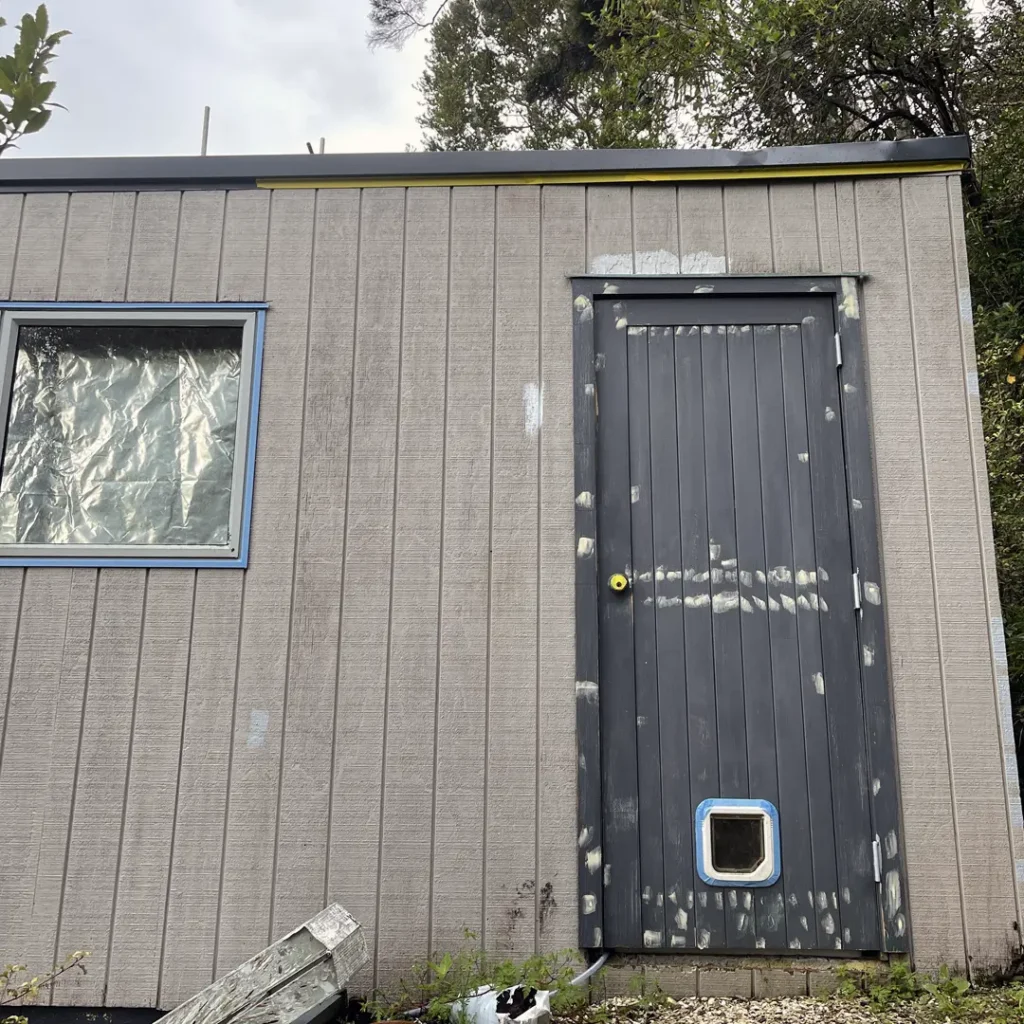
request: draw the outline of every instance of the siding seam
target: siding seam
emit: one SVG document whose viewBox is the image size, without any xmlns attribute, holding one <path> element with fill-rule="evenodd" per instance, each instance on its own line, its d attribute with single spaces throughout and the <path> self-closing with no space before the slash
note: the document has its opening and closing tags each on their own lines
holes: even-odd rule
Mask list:
<svg viewBox="0 0 1024 1024">
<path fill-rule="evenodd" d="M 26 202 L 26 195 L 22 193 L 18 219 L 17 236 L 15 242 L 14 252 L 12 258 L 12 263 L 9 284 L 7 290 L 7 297 L 13 297 L 17 267 L 19 259 Z"/>
<path fill-rule="evenodd" d="M 18 609 L 17 609 L 8 676 L 8 683 L 4 706 L 4 713 L 3 718 L 0 722 L 0 771 L 2 771 L 4 750 L 10 713 L 10 706 L 20 631 L 27 569 L 22 569 L 20 583 Z"/>
<path fill-rule="evenodd" d="M 1012 798 L 1007 777 L 1007 769 L 1016 772 L 1016 765 L 1005 764 L 1005 747 L 1001 733 L 997 665 L 991 627 L 993 606 L 992 592 L 986 564 L 981 492 L 974 419 L 967 386 L 968 370 L 967 347 L 960 296 L 964 283 L 960 279 L 957 261 L 957 242 L 953 229 L 954 208 L 951 179 L 947 176 L 946 183 L 951 265 L 959 313 L 957 319 L 963 380 L 963 394 L 965 406 L 974 500 L 975 519 L 977 530 L 979 562 L 986 617 L 989 624 L 988 643 L 991 661 L 995 736 L 1003 770 L 1001 779 L 1006 817 L 1008 847 L 1010 858 L 1010 874 L 1013 881 L 1015 911 L 1017 916 L 1019 943 L 1021 912 L 1020 892 L 1016 870 L 1016 855 L 1011 807 Z"/>
<path fill-rule="evenodd" d="M 170 297 L 174 295 L 176 283 L 180 243 L 182 214 L 184 202 L 184 192 L 180 192 L 179 196 L 176 227 L 175 244 L 172 260 L 170 291 Z M 134 232 L 134 211 L 133 216 L 132 235 Z M 129 253 L 129 269 L 131 265 L 131 257 Z M 131 239 L 129 245 L 132 245 Z"/>
<path fill-rule="evenodd" d="M 394 461 L 392 495 L 388 610 L 385 646 L 385 671 L 383 704 L 381 776 L 378 828 L 378 839 L 373 968 L 373 989 L 377 989 L 380 936 L 381 895 L 384 843 L 384 819 L 386 798 L 389 708 L 392 654 L 396 543 L 403 376 L 403 361 L 408 249 L 408 188 L 403 190 L 403 211 L 401 289 L 399 316 L 396 394 Z"/>
<path fill-rule="evenodd" d="M 537 554 L 535 608 L 535 720 L 534 855 L 534 953 L 540 951 L 540 892 L 542 883 L 540 873 L 541 861 L 541 674 L 542 626 L 541 604 L 543 556 L 542 534 L 543 482 L 542 465 L 544 438 L 543 421 L 543 396 L 544 388 L 543 365 L 544 304 L 544 186 L 538 187 L 538 292 L 537 373 L 538 403 L 540 411 L 537 439 L 536 470 L 537 474 L 536 539 Z"/>
<path fill-rule="evenodd" d="M 352 355 L 349 382 L 349 412 L 348 419 L 345 488 L 345 503 L 339 588 L 339 613 L 335 657 L 334 714 L 332 731 L 331 761 L 328 798 L 327 821 L 327 851 L 324 874 L 324 905 L 329 902 L 333 820 L 334 786 L 337 743 L 337 728 L 341 663 L 341 644 L 345 611 L 344 596 L 348 546 L 350 495 L 355 397 L 355 379 L 359 329 L 359 300 L 361 277 L 362 222 L 364 190 L 360 189 L 358 201 L 353 304 Z"/>
<path fill-rule="evenodd" d="M 454 189 L 449 187 L 448 195 L 447 268 L 445 314 L 445 351 L 443 401 L 440 503 L 438 594 L 436 616 L 435 686 L 434 703 L 432 779 L 431 796 L 431 836 L 429 860 L 427 914 L 427 947 L 426 954 L 429 960 L 433 952 L 433 924 L 438 766 L 439 724 L 445 549 L 445 520 L 446 498 L 449 379 L 451 332 L 451 292 Z"/>
<path fill-rule="evenodd" d="M 927 443 L 920 389 L 921 379 L 917 348 L 917 335 L 912 272 L 910 262 L 903 180 L 899 179 L 900 208 L 906 278 L 911 348 L 914 376 L 918 426 L 921 442 L 920 448 L 926 525 L 929 554 L 929 567 L 932 583 L 932 597 L 935 614 L 938 664 L 948 776 L 950 789 L 950 805 L 959 893 L 958 897 L 961 916 L 966 969 L 969 979 L 971 975 L 970 946 L 964 892 L 964 882 L 956 792 L 952 756 L 942 623 L 934 555 L 934 544 L 927 453 Z"/>
</svg>

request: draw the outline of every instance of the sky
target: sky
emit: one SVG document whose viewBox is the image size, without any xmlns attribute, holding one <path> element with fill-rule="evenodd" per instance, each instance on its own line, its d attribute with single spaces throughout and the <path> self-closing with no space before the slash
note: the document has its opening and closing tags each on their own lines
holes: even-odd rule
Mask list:
<svg viewBox="0 0 1024 1024">
<path fill-rule="evenodd" d="M 21 142 L 19 156 L 198 154 L 200 150 L 204 105 L 212 107 L 209 147 L 210 154 L 304 152 L 307 140 L 316 148 L 322 135 L 328 152 L 395 152 L 420 143 L 419 96 L 414 87 L 422 68 L 427 43 L 421 36 L 399 52 L 367 49 L 367 0 L 47 0 L 51 29 L 65 28 L 74 33 L 61 43 L 51 74 L 58 84 L 53 99 L 69 109 L 56 110 L 44 131 Z M 37 0 L 2 0 L 2 13 L 12 24 Z M 14 28 L 0 29 L 0 46 L 9 53 L 14 39 Z"/>
</svg>

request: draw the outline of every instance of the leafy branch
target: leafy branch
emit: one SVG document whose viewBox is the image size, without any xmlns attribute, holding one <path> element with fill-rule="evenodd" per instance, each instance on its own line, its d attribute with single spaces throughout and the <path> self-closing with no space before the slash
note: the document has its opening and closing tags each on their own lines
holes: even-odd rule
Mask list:
<svg viewBox="0 0 1024 1024">
<path fill-rule="evenodd" d="M 84 951 L 74 951 L 61 963 L 48 972 L 37 976 L 27 976 L 28 969 L 25 965 L 7 964 L 0 971 L 0 1006 L 31 1001 L 38 997 L 39 993 L 53 984 L 61 975 L 76 969 L 86 973 L 85 962 L 90 954 Z M 0 1018 L 0 1024 L 27 1024 L 27 1018 L 19 1014 Z"/>
<path fill-rule="evenodd" d="M 57 45 L 69 33 L 65 31 L 50 32 L 48 14 L 45 4 L 41 4 L 34 14 L 26 13 L 19 23 L 19 36 L 12 53 L 0 57 L 0 156 L 24 136 L 38 132 L 47 124 L 54 108 L 60 106 L 50 100 L 57 83 L 47 77 L 50 63 L 55 58 Z M 0 29 L 6 25 L 5 19 L 0 18 Z"/>
</svg>

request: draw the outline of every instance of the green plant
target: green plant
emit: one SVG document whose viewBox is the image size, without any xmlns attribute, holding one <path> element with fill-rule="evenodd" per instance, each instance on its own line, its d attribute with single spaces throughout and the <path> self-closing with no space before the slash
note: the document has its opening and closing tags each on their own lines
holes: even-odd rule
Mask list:
<svg viewBox="0 0 1024 1024">
<path fill-rule="evenodd" d="M 29 1002 L 38 997 L 39 993 L 49 987 L 59 976 L 73 969 L 78 969 L 85 973 L 85 961 L 90 954 L 84 951 L 74 951 L 61 963 L 42 975 L 29 976 L 27 966 L 15 964 L 7 964 L 0 971 L 0 1006 Z M 0 1018 L 0 1024 L 27 1024 L 27 1018 L 19 1013 Z"/>
<path fill-rule="evenodd" d="M 34 15 L 26 12 L 19 24 L 19 36 L 11 54 L 0 56 L 0 155 L 15 144 L 20 137 L 38 132 L 46 125 L 56 104 L 50 100 L 57 83 L 47 77 L 50 63 L 55 58 L 57 45 L 69 33 L 65 31 L 50 32 L 48 14 L 45 4 L 40 4 Z M 5 19 L 0 18 L 0 29 L 6 25 Z"/>
<path fill-rule="evenodd" d="M 957 1012 L 971 987 L 970 983 L 966 978 L 952 975 L 948 967 L 944 964 L 940 969 L 938 976 L 935 980 L 924 980 L 920 982 L 920 987 L 934 1002 L 941 1013 L 948 1016 Z"/>
</svg>

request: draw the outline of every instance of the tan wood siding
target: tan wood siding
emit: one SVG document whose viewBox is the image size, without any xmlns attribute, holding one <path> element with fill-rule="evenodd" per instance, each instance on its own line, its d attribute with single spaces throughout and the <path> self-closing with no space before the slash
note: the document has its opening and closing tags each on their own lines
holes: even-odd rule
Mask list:
<svg viewBox="0 0 1024 1024">
<path fill-rule="evenodd" d="M 61 983 L 56 1003 L 172 1006 L 335 898 L 364 923 L 375 958 L 354 988 L 392 982 L 427 953 L 475 941 L 514 957 L 573 944 L 577 932 L 570 274 L 866 271 L 864 302 L 884 581 L 901 783 L 911 925 L 918 962 L 987 965 L 1005 960 L 1020 906 L 1015 881 L 1024 835 L 1007 734 L 1005 666 L 992 625 L 999 615 L 957 179 L 933 177 L 846 182 L 670 186 L 532 186 L 0 196 L 0 293 L 16 299 L 269 301 L 250 570 L 0 568 L 0 803 L 15 826 L 0 839 L 0 958 L 44 966 L 75 947 L 93 950 L 90 974 Z"/>
</svg>

